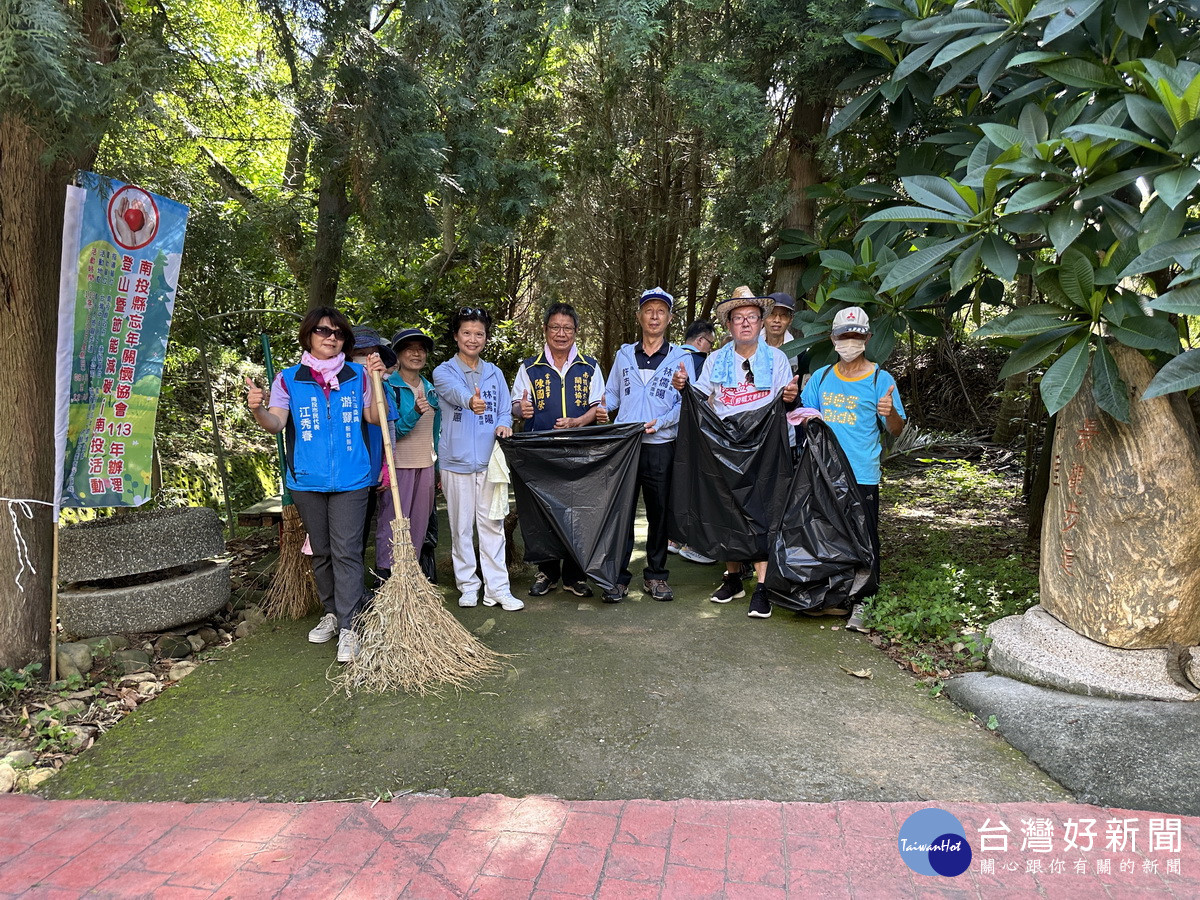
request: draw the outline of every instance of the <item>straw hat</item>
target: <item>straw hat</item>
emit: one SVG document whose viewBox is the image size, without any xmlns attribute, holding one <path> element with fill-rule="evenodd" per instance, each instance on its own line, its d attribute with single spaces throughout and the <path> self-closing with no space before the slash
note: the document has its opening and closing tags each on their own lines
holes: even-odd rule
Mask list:
<svg viewBox="0 0 1200 900">
<path fill-rule="evenodd" d="M 727 325 L 731 314 L 737 309 L 750 306 L 754 306 L 760 309 L 764 319 L 769 314 L 774 305 L 774 301 L 769 297 L 756 296 L 747 286 L 738 286 L 730 298 L 719 303 L 716 308 L 715 314 L 719 321 Z"/>
</svg>

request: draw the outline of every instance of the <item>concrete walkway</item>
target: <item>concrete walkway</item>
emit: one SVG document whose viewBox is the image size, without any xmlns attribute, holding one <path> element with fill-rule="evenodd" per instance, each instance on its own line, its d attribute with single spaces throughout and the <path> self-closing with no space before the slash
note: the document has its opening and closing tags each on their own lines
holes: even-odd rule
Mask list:
<svg viewBox="0 0 1200 900">
<path fill-rule="evenodd" d="M 899 828 L 908 816 L 929 804 L 848 802 L 821 804 L 756 801 L 565 801 L 541 797 L 513 799 L 493 794 L 469 798 L 407 797 L 384 803 L 265 804 L 250 802 L 138 804 L 95 801 L 47 801 L 31 796 L 0 796 L 0 897 L 59 898 L 396 898 L 588 898 L 991 897 L 1194 897 L 1200 894 L 1200 821 L 1064 803 L 944 804 L 962 823 L 975 855 L 968 870 L 956 878 L 916 875 L 906 867 L 896 847 Z M 1089 831 L 1097 835 L 1089 851 L 1080 835 Z M 1110 849 L 1118 833 L 1125 849 Z M 1073 834 L 1078 849 L 1064 850 Z"/>
</svg>

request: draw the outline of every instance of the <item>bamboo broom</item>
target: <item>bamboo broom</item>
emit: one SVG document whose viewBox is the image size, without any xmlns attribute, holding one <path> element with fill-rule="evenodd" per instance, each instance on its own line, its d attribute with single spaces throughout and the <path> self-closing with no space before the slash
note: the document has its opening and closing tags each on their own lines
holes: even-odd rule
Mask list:
<svg viewBox="0 0 1200 900">
<path fill-rule="evenodd" d="M 441 595 L 422 572 L 410 539 L 409 522 L 403 514 L 396 480 L 392 430 L 388 423 L 382 381 L 378 372 L 371 372 L 376 407 L 385 437 L 384 447 L 395 515 L 392 531 L 393 563 L 392 574 L 375 594 L 372 606 L 360 616 L 357 629 L 360 641 L 360 653 L 331 680 L 348 695 L 357 689 L 372 693 L 400 690 L 419 695 L 437 692 L 439 687 L 465 688 L 481 678 L 501 672 L 500 655 L 475 638 L 444 606 Z"/>
<path fill-rule="evenodd" d="M 270 619 L 301 619 L 321 608 L 310 560 L 301 552 L 306 532 L 286 485 L 286 462 L 282 434 L 276 434 L 276 442 L 280 471 L 282 514 L 279 537 L 279 553 L 271 582 L 264 596 L 262 607 L 264 614 Z M 264 332 L 261 336 L 268 385 L 273 383 L 275 375 L 268 336 Z"/>
</svg>

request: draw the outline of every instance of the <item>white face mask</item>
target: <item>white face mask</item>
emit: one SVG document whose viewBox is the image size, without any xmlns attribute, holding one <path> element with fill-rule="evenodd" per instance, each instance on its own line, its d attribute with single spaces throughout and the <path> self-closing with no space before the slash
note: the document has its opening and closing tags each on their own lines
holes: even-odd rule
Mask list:
<svg viewBox="0 0 1200 900">
<path fill-rule="evenodd" d="M 865 342 L 860 340 L 846 339 L 833 341 L 833 346 L 836 352 L 843 362 L 850 363 L 862 355 L 865 348 Z"/>
</svg>

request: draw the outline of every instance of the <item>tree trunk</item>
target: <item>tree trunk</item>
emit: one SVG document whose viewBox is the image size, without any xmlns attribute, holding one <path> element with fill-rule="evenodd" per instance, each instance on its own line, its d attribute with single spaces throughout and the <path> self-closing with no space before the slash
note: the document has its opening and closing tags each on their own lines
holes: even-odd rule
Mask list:
<svg viewBox="0 0 1200 900">
<path fill-rule="evenodd" d="M 822 178 L 816 155 L 818 144 L 824 132 L 828 108 L 824 101 L 809 101 L 799 97 L 793 107 L 788 127 L 788 152 L 786 171 L 789 187 L 789 207 L 783 222 L 784 228 L 796 228 L 811 232 L 815 231 L 815 201 L 808 196 L 807 189 L 821 182 Z M 799 281 L 805 267 L 800 260 L 790 260 L 776 264 L 773 275 L 774 289 L 796 297 Z"/>
<path fill-rule="evenodd" d="M 62 162 L 48 169 L 39 158 L 47 149 L 36 133 L 14 115 L 0 116 L 0 305 L 10 338 L 6 366 L 11 383 L 0 394 L 0 421 L 5 422 L 6 438 L 0 447 L 0 497 L 52 501 L 56 471 L 48 461 L 53 459 L 54 382 L 58 301 L 58 284 L 65 191 L 72 165 Z M 49 506 L 31 505 L 32 520 L 17 512 L 16 519 L 28 553 L 28 564 L 15 583 L 21 566 L 20 549 L 7 517 L 3 514 L 0 541 L 0 669 L 48 660 L 53 534 L 52 510 Z"/>
<path fill-rule="evenodd" d="M 1002 400 L 991 442 L 1007 445 L 1025 430 L 1029 405 L 1023 397 L 1028 380 L 1028 373 L 1018 373 L 1008 377 L 1005 381 L 1002 396 Z M 1017 277 L 1017 291 L 1014 301 L 1016 307 L 1029 306 L 1033 301 L 1033 275 L 1023 274 Z"/>
</svg>

